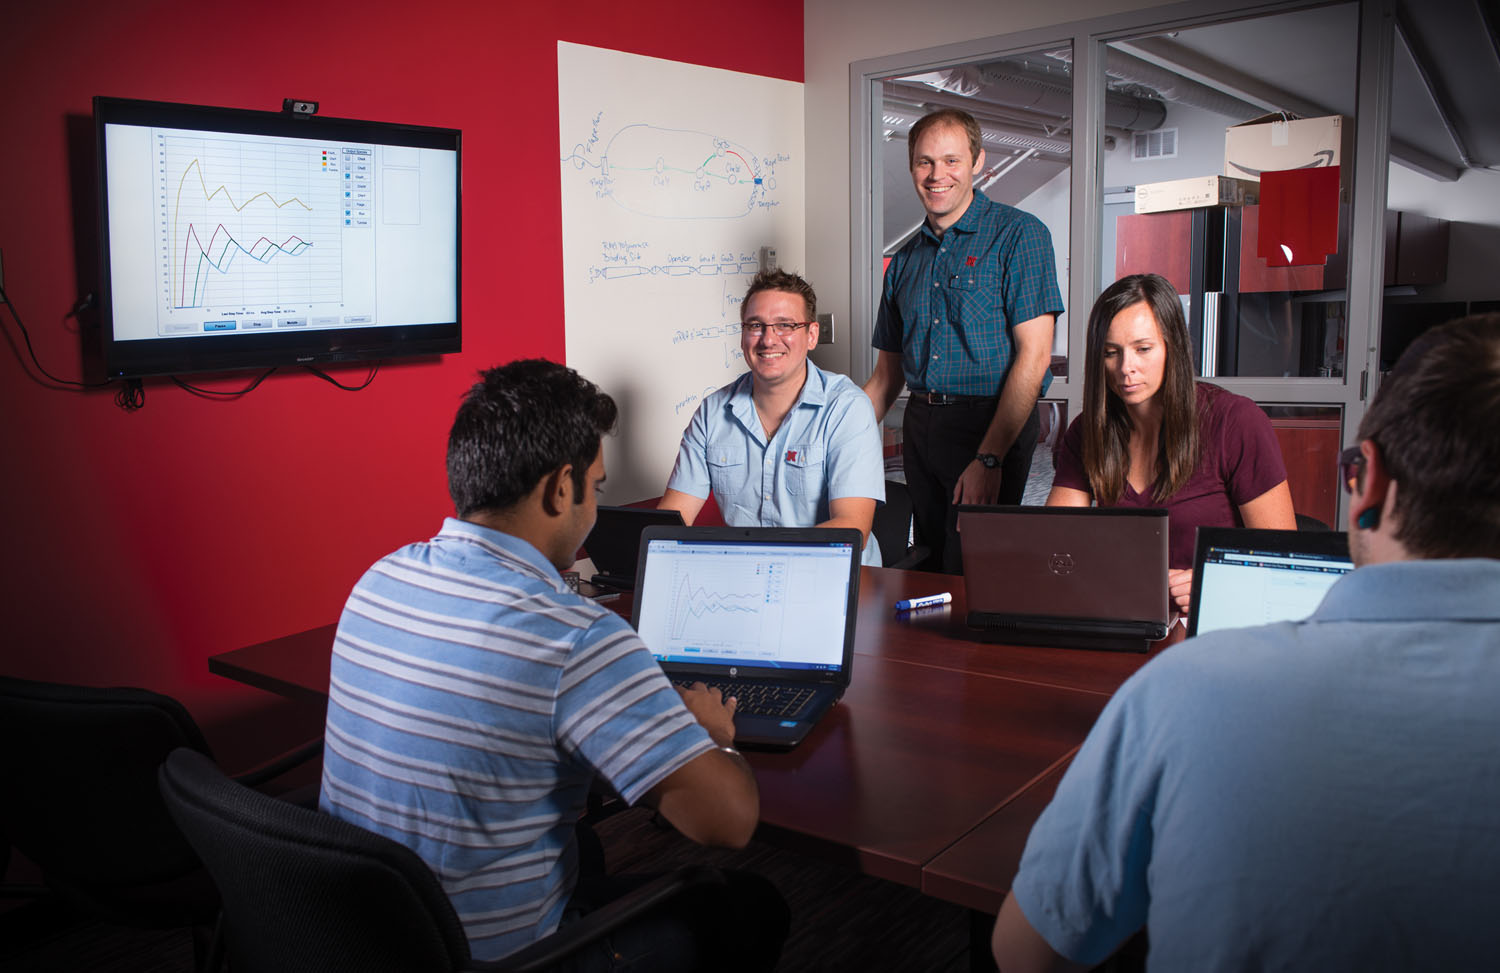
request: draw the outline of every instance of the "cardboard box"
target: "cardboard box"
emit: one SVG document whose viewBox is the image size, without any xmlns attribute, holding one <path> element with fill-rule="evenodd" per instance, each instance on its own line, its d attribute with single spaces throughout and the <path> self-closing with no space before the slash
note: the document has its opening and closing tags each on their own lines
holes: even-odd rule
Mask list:
<svg viewBox="0 0 1500 973">
<path fill-rule="evenodd" d="M 1215 175 L 1136 185 L 1135 191 L 1135 213 L 1140 214 L 1225 205 L 1240 206 L 1257 202 L 1259 185 L 1257 181 Z"/>
<path fill-rule="evenodd" d="M 1353 155 L 1353 124 L 1348 118 L 1338 115 L 1308 118 L 1271 114 L 1226 129 L 1224 174 L 1232 177 L 1257 181 L 1263 171 L 1342 165 L 1341 186 L 1347 188 L 1349 166 L 1345 164 Z"/>
</svg>

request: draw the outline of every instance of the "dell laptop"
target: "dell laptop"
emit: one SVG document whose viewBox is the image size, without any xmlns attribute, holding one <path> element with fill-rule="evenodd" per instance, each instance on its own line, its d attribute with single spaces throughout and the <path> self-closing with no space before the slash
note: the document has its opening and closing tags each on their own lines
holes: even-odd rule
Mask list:
<svg viewBox="0 0 1500 973">
<path fill-rule="evenodd" d="M 1226 628 L 1238 628 L 1306 618 L 1318 607 L 1327 591 L 1337 580 L 1354 569 L 1345 532 L 1202 527 L 1197 532 L 1188 627 L 1188 636 Z"/>
<path fill-rule="evenodd" d="M 801 741 L 850 684 L 862 546 L 860 531 L 846 528 L 649 527 L 642 533 L 632 620 L 639 634 L 675 685 L 688 685 L 701 681 L 739 700 L 735 716 L 737 747 L 788 750 Z"/>
<path fill-rule="evenodd" d="M 1168 516 L 1163 509 L 959 505 L 957 509 L 970 626 L 981 629 L 989 640 L 1029 645 L 1143 651 L 1167 634 L 1172 618 L 1168 582 Z"/>
<path fill-rule="evenodd" d="M 597 586 L 627 591 L 635 587 L 635 582 L 641 533 L 647 526 L 681 526 L 683 521 L 679 511 L 617 506 L 599 506 L 594 527 L 584 541 L 582 548 L 594 565 L 595 573 L 590 580 Z"/>
</svg>

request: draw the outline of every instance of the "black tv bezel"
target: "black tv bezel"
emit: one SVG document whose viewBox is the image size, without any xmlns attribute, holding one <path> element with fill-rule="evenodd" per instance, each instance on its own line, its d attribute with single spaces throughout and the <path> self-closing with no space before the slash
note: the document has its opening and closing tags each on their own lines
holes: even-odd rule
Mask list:
<svg viewBox="0 0 1500 973">
<path fill-rule="evenodd" d="M 439 355 L 461 351 L 462 175 L 461 129 L 97 96 L 93 100 L 99 208 L 101 351 L 106 377 L 124 379 L 193 373 L 247 370 L 293 365 L 337 364 Z M 224 336 L 117 340 L 114 333 L 105 124 L 119 124 L 262 135 L 450 149 L 456 153 L 454 290 L 456 297 L 454 320 L 404 325 Z"/>
</svg>

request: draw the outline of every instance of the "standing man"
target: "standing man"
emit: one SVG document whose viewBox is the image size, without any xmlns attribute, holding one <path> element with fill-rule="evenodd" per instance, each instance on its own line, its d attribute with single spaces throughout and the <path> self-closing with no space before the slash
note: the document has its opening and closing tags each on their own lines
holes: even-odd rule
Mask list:
<svg viewBox="0 0 1500 973">
<path fill-rule="evenodd" d="M 741 305 L 743 355 L 750 371 L 703 400 L 686 429 L 660 508 L 679 510 L 686 524 L 693 524 L 711 489 L 726 523 L 732 526 L 855 527 L 866 537 L 862 563 L 881 565 L 880 549 L 871 529 L 876 503 L 884 500 L 883 448 L 870 401 L 848 377 L 821 370 L 807 358 L 819 339 L 814 290 L 802 277 L 779 270 L 756 275 Z"/>
<path fill-rule="evenodd" d="M 647 802 L 689 838 L 708 845 L 744 846 L 758 823 L 758 789 L 746 761 L 732 748 L 734 703 L 699 685 L 679 693 L 670 685 L 649 650 L 619 615 L 570 591 L 561 577 L 595 520 L 598 493 L 605 476 L 600 440 L 617 419 L 613 400 L 569 368 L 533 359 L 484 371 L 458 410 L 446 451 L 449 486 L 457 514 L 428 542 L 412 544 L 380 560 L 356 583 L 339 622 L 332 661 L 320 808 L 411 847 L 433 869 L 453 903 L 476 959 L 500 959 L 628 890 L 631 882 L 581 868 L 579 817 L 595 775 L 631 804 Z M 606 945 L 569 970 L 726 968 L 770 970 L 787 930 L 787 908 L 770 884 L 752 875 L 729 873 L 729 883 L 615 930 Z"/>
<path fill-rule="evenodd" d="M 1056 316 L 1063 311 L 1050 235 L 1042 221 L 1013 207 L 991 201 L 972 184 L 986 163 L 978 123 L 966 112 L 946 108 L 919 119 L 909 134 L 909 162 L 915 189 L 928 217 L 916 235 L 893 257 L 886 272 L 873 343 L 879 353 L 874 371 L 864 388 L 881 420 L 906 385 L 911 389 L 903 426 L 905 472 L 919 540 L 933 551 L 924 568 L 958 574 L 963 569 L 953 504 L 1020 503 L 1039 431 L 1037 400 L 1050 384 L 1050 360 Z"/>
<path fill-rule="evenodd" d="M 1446 324 L 1416 339 L 1384 383 L 1339 463 L 1350 498 L 1347 529 L 1355 570 L 1335 583 L 1309 619 L 1209 633 L 1167 649 L 1126 682 L 1107 705 L 1033 830 L 992 938 L 1002 971 L 1094 967 L 1142 925 L 1149 931 L 1148 968 L 1163 970 L 1493 970 L 1500 954 L 1496 877 L 1500 868 L 1500 539 L 1500 453 L 1500 314 Z"/>
</svg>

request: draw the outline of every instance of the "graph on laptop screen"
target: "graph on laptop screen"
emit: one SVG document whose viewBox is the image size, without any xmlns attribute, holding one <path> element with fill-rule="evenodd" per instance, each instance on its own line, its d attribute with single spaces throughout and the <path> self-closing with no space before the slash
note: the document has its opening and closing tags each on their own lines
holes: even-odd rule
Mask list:
<svg viewBox="0 0 1500 973">
<path fill-rule="evenodd" d="M 837 669 L 842 662 L 850 569 L 851 545 L 840 543 L 817 545 L 650 540 L 636 629 L 659 661 L 740 664 L 807 669 Z"/>
<path fill-rule="evenodd" d="M 1248 627 L 1279 621 L 1304 619 L 1313 613 L 1332 584 L 1354 568 L 1347 555 L 1266 550 L 1247 545 L 1213 545 L 1203 551 L 1199 597 L 1195 609 L 1196 635 L 1219 629 Z"/>
</svg>

